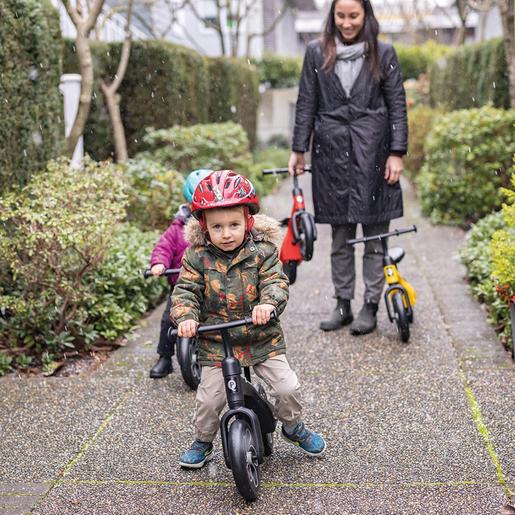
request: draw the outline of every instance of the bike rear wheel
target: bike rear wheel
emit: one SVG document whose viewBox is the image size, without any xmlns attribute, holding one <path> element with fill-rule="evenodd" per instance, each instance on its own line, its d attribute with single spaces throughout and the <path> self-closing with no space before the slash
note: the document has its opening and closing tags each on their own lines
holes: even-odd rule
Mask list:
<svg viewBox="0 0 515 515">
<path fill-rule="evenodd" d="M 257 453 L 257 445 L 254 439 L 250 426 L 246 420 L 241 419 L 237 419 L 229 426 L 228 443 L 228 449 L 230 457 L 231 468 L 238 491 L 247 501 L 254 501 L 258 495 L 260 484 L 260 470 Z"/>
<path fill-rule="evenodd" d="M 308 213 L 304 212 L 299 219 L 299 224 L 298 228 L 300 240 L 299 242 L 300 250 L 302 256 L 305 261 L 311 260 L 313 256 L 315 235 L 315 232 L 312 218 Z"/>
<path fill-rule="evenodd" d="M 200 382 L 201 372 L 201 368 L 198 362 L 198 344 L 196 338 L 191 339 L 179 338 L 177 340 L 177 360 L 178 360 L 182 376 L 185 382 L 192 390 L 196 390 Z"/>
<path fill-rule="evenodd" d="M 405 306 L 403 300 L 401 292 L 395 292 L 392 297 L 392 303 L 393 305 L 395 322 L 400 336 L 401 341 L 405 343 L 409 341 L 410 331 L 409 322 Z"/>
</svg>

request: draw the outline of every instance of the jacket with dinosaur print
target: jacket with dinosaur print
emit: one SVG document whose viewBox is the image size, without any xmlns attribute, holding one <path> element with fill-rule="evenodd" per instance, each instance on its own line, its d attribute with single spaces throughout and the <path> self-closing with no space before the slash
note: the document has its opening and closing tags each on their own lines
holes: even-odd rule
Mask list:
<svg viewBox="0 0 515 515">
<path fill-rule="evenodd" d="M 186 226 L 186 238 L 192 246 L 183 255 L 181 272 L 172 295 L 172 321 L 177 325 L 185 320 L 192 319 L 204 325 L 230 321 L 250 316 L 255 305 L 267 303 L 274 305 L 280 315 L 287 304 L 289 283 L 278 258 L 277 246 L 280 235 L 279 223 L 266 215 L 256 215 L 254 227 L 242 245 L 231 255 L 224 252 L 212 244 L 203 233 L 197 220 L 191 219 Z M 284 354 L 286 350 L 284 337 L 279 321 L 275 319 L 265 325 L 257 326 L 251 325 L 230 329 L 229 334 L 235 357 L 240 360 L 242 366 L 252 366 L 276 355 Z M 224 356 L 221 333 L 213 333 L 199 335 L 199 361 L 202 366 L 219 366 Z"/>
</svg>

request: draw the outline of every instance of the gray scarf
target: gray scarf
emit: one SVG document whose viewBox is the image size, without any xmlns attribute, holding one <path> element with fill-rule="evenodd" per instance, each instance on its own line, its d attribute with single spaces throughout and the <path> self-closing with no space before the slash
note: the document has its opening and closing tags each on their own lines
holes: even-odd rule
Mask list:
<svg viewBox="0 0 515 515">
<path fill-rule="evenodd" d="M 338 77 L 345 92 L 349 96 L 354 83 L 358 76 L 363 65 L 365 58 L 366 47 L 364 42 L 357 43 L 352 45 L 345 45 L 338 39 L 336 39 L 336 53 L 335 72 Z"/>
</svg>

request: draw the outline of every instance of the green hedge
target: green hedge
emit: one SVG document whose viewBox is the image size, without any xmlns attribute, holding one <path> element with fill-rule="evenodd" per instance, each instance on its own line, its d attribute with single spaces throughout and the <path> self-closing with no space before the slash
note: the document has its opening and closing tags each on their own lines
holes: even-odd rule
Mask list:
<svg viewBox="0 0 515 515">
<path fill-rule="evenodd" d="M 233 120 L 243 125 L 253 145 L 255 138 L 258 104 L 259 100 L 257 74 L 253 66 L 249 67 L 244 61 L 226 58 L 204 58 L 193 50 L 161 41 L 135 41 L 132 45 L 127 72 L 119 90 L 122 98 L 121 113 L 126 133 L 129 155 L 145 149 L 142 141 L 146 127 L 162 129 L 178 125 L 189 125 L 219 121 Z M 96 87 L 89 119 L 85 131 L 85 149 L 94 158 L 100 160 L 113 154 L 113 148 L 109 118 L 100 90 Z M 121 47 L 119 43 L 108 44 L 94 43 L 92 49 L 96 77 L 110 77 L 115 73 Z M 64 68 L 67 72 L 77 72 L 78 66 L 73 41 L 66 41 Z"/>
<path fill-rule="evenodd" d="M 431 101 L 433 105 L 442 105 L 451 110 L 478 107 L 491 103 L 496 107 L 509 108 L 510 104 L 509 95 L 509 84 L 503 39 L 495 39 L 483 43 L 463 46 L 444 59 L 437 62 L 430 67 L 430 89 Z"/>
<path fill-rule="evenodd" d="M 64 138 L 63 111 L 63 101 L 58 89 L 61 75 L 61 40 L 58 13 L 47 0 L 0 0 L 0 184 L 0 192 L 15 184 L 25 185 L 33 173 L 44 167 L 48 159 L 56 157 L 63 148 Z"/>
<path fill-rule="evenodd" d="M 498 254 L 501 249 L 493 240 L 495 235 L 501 232 L 505 233 L 511 231 L 513 237 L 514 224 L 510 229 L 501 211 L 486 216 L 473 225 L 467 235 L 466 244 L 460 252 L 460 257 L 467 270 L 467 275 L 473 295 L 481 302 L 488 306 L 488 320 L 493 325 L 506 348 L 512 348 L 513 344 L 511 336 L 511 321 L 509 311 L 509 301 L 503 295 L 499 295 L 499 291 L 493 278 L 494 268 L 492 263 L 494 254 Z"/>
<path fill-rule="evenodd" d="M 404 80 L 405 79 L 417 79 L 421 73 L 427 73 L 430 67 L 437 60 L 447 55 L 452 51 L 452 47 L 439 44 L 433 41 L 429 41 L 421 45 L 409 45 L 400 43 L 396 43 L 394 46 L 399 59 Z"/>
<path fill-rule="evenodd" d="M 419 186 L 423 213 L 431 217 L 434 222 L 456 224 L 466 226 L 501 206 L 501 196 L 499 188 L 508 185 L 513 153 L 515 153 L 515 140 L 513 136 L 513 126 L 515 122 L 515 110 L 502 110 L 487 106 L 482 108 L 456 111 L 437 117 L 427 139 L 425 148 L 426 160 L 417 180 Z"/>
<path fill-rule="evenodd" d="M 268 83 L 273 88 L 285 88 L 294 87 L 298 85 L 302 67 L 302 57 L 288 57 L 275 54 L 265 54 L 261 60 L 253 60 L 256 66 L 259 74 L 259 81 L 262 83 Z"/>
</svg>

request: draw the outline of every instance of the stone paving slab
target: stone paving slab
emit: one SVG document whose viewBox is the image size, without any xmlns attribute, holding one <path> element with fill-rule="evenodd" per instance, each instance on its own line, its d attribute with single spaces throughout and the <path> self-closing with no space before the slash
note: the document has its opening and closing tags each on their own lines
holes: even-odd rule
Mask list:
<svg viewBox="0 0 515 515">
<path fill-rule="evenodd" d="M 6 482 L 0 481 L 0 513 L 3 515 L 20 515 L 28 513 L 30 510 L 51 487 L 51 483 L 34 483 L 12 482 Z"/>
<path fill-rule="evenodd" d="M 261 514 L 266 513 L 289 514 L 334 514 L 359 513 L 406 514 L 433 513 L 454 515 L 458 513 L 473 514 L 499 513 L 504 501 L 500 489 L 490 485 L 435 485 L 431 486 L 415 485 L 406 486 L 358 485 L 317 485 L 298 487 L 264 485 L 260 498 L 254 504 L 248 504 L 240 498 L 232 485 L 220 486 L 197 486 L 166 484 L 119 484 L 113 483 L 89 484 L 74 484 L 64 483 L 54 488 L 42 504 L 33 510 L 32 514 L 45 515 L 87 514 L 91 515 L 108 513 L 112 515 L 157 513 L 168 514 Z"/>
</svg>

